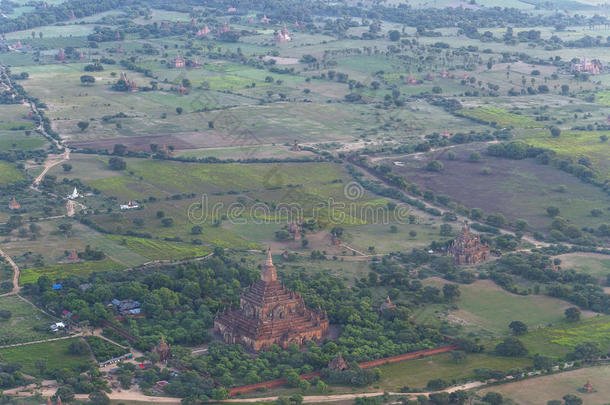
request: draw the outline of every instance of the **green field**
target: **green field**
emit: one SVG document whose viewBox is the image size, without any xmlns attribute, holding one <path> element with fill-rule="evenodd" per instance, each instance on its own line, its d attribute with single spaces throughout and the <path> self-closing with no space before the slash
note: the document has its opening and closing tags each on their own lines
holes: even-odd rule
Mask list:
<svg viewBox="0 0 610 405">
<path fill-rule="evenodd" d="M 21 346 L 12 348 L 0 349 L 0 357 L 5 361 L 9 363 L 17 363 L 21 365 L 23 372 L 37 377 L 41 377 L 39 370 L 36 366 L 36 360 L 46 360 L 47 372 L 65 368 L 69 369 L 74 367 L 81 368 L 91 362 L 89 354 L 81 355 L 74 355 L 69 352 L 69 346 L 73 339 L 65 339 L 65 340 Z"/>
<path fill-rule="evenodd" d="M 574 348 L 577 344 L 589 341 L 598 342 L 604 353 L 610 350 L 610 316 L 597 316 L 592 318 L 586 319 L 573 324 L 563 321 L 558 323 L 551 327 L 535 330 L 523 336 L 522 340 L 531 353 L 539 353 L 543 355 L 556 357 L 563 356 Z"/>
<path fill-rule="evenodd" d="M 505 334 L 509 332 L 508 326 L 512 321 L 517 320 L 524 322 L 531 329 L 548 326 L 562 321 L 564 317 L 563 312 L 570 304 L 564 301 L 550 297 L 539 295 L 520 296 L 507 292 L 488 280 L 484 280 L 468 285 L 460 285 L 461 296 L 456 302 L 458 310 L 450 312 L 449 319 L 454 322 L 458 322 L 466 327 L 482 330 L 496 334 Z M 427 279 L 424 283 L 440 286 L 447 282 L 438 279 Z"/>
<path fill-rule="evenodd" d="M 484 122 L 499 127 L 538 127 L 543 126 L 529 117 L 515 114 L 496 107 L 478 107 L 480 108 L 458 110 L 456 113 L 459 115 Z"/>
<path fill-rule="evenodd" d="M 14 164 L 2 161 L 0 161 L 0 186 L 5 186 L 12 183 L 25 180 L 25 178 L 22 172 L 18 170 Z"/>
<path fill-rule="evenodd" d="M 604 285 L 609 274 L 610 276 L 610 258 L 600 255 L 568 254 L 559 256 L 562 261 L 561 266 L 566 269 L 572 269 L 578 272 L 589 274 L 599 279 Z"/>
<path fill-rule="evenodd" d="M 182 243 L 171 242 L 124 236 L 112 235 L 107 238 L 125 245 L 131 250 L 151 260 L 170 260 L 191 258 L 205 256 L 211 252 L 210 248 L 190 245 Z"/>
<path fill-rule="evenodd" d="M 0 320 L 0 346 L 5 345 L 33 341 L 40 340 L 52 337 L 49 327 L 53 320 L 48 316 L 38 310 L 28 303 L 16 296 L 8 296 L 4 297 L 0 297 L 0 309 L 11 311 L 11 317 L 7 320 Z"/>
<path fill-rule="evenodd" d="M 451 354 L 441 354 L 420 359 L 405 361 L 379 367 L 382 373 L 382 379 L 378 386 L 388 391 L 395 391 L 407 386 L 411 389 L 416 388 L 425 388 L 427 382 L 437 378 L 441 378 L 449 382 L 460 382 L 474 377 L 474 370 L 478 368 L 487 368 L 505 371 L 516 368 L 522 368 L 532 365 L 531 360 L 519 358 L 511 358 L 499 357 L 488 354 L 468 354 L 463 362 L 457 363 L 452 359 Z"/>
<path fill-rule="evenodd" d="M 46 276 L 53 280 L 57 280 L 74 275 L 80 275 L 85 276 L 95 272 L 111 271 L 124 269 L 126 267 L 110 259 L 106 259 L 99 261 L 94 261 L 66 264 L 61 264 L 35 268 L 27 268 L 22 270 L 20 275 L 19 284 L 22 285 L 36 282 L 40 276 Z"/>
</svg>

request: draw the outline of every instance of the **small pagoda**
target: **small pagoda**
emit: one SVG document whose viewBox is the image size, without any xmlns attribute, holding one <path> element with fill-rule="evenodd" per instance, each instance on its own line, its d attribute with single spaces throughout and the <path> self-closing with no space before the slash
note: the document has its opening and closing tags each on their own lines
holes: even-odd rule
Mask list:
<svg viewBox="0 0 610 405">
<path fill-rule="evenodd" d="M 277 272 L 272 260 L 271 251 L 268 250 L 266 261 L 262 269 L 260 280 L 249 287 L 241 296 L 239 309 L 235 310 L 226 309 L 217 315 L 214 324 L 214 329 L 227 344 L 241 344 L 248 349 L 257 352 L 275 344 L 285 348 L 293 344 L 300 346 L 304 345 L 307 341 L 321 341 L 328 333 L 329 321 L 326 313 L 320 309 L 313 310 L 305 306 L 303 298 L 297 293 L 287 290 L 277 278 Z"/>
<path fill-rule="evenodd" d="M 15 197 L 12 197 L 14 198 L 10 201 L 8 206 L 9 210 L 14 211 L 19 210 L 22 208 L 20 203 L 17 201 Z"/>
<path fill-rule="evenodd" d="M 454 263 L 458 265 L 474 265 L 479 264 L 489 259 L 490 255 L 490 249 L 488 245 L 480 240 L 479 236 L 471 233 L 467 224 L 465 224 L 462 231 L 448 248 L 447 252 L 454 257 Z"/>
<path fill-rule="evenodd" d="M 397 306 L 393 303 L 392 302 L 389 296 L 388 296 L 385 301 L 381 304 L 378 310 L 379 314 L 381 314 L 385 311 L 388 310 L 392 310 L 397 308 Z"/>
<path fill-rule="evenodd" d="M 590 385 L 590 381 L 587 381 L 584 385 L 582 391 L 586 393 L 590 393 L 594 390 L 591 384 Z"/>
<path fill-rule="evenodd" d="M 170 347 L 165 341 L 163 336 L 162 335 L 160 343 L 154 347 L 152 351 L 157 354 L 159 355 L 159 361 L 162 362 L 167 362 L 170 356 L 171 351 Z"/>
<path fill-rule="evenodd" d="M 341 371 L 348 370 L 349 368 L 349 364 L 345 361 L 340 352 L 339 352 L 336 357 L 329 361 L 328 365 L 328 369 L 334 371 Z"/>
</svg>

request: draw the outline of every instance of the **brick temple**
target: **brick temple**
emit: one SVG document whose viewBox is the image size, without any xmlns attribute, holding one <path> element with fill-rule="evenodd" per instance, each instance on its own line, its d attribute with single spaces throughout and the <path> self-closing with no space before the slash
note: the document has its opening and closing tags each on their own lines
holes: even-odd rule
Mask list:
<svg viewBox="0 0 610 405">
<path fill-rule="evenodd" d="M 471 233 L 467 224 L 465 224 L 462 231 L 448 248 L 448 253 L 454 256 L 454 264 L 461 265 L 473 265 L 481 263 L 489 259 L 490 251 L 489 246 L 481 241 L 479 236 Z"/>
<path fill-rule="evenodd" d="M 277 273 L 269 250 L 261 275 L 261 279 L 249 287 L 242 295 L 240 301 L 240 308 L 236 310 L 226 310 L 216 316 L 214 328 L 227 344 L 241 344 L 248 349 L 256 352 L 275 344 L 285 348 L 294 343 L 301 346 L 309 340 L 318 341 L 325 337 L 328 331 L 329 323 L 326 313 L 320 310 L 313 310 L 306 307 L 302 297 L 297 293 L 288 290 L 277 280 Z"/>
</svg>

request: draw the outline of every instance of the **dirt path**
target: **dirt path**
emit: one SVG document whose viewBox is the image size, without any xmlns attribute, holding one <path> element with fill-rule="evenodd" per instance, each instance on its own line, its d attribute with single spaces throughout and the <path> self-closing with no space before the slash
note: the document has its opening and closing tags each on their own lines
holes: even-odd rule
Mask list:
<svg viewBox="0 0 610 405">
<path fill-rule="evenodd" d="M 11 292 L 4 294 L 0 295 L 1 296 L 14 295 L 19 293 L 20 287 L 18 282 L 20 274 L 20 270 L 16 263 L 12 260 L 13 259 L 0 248 L 0 254 L 10 265 L 13 269 L 13 288 Z"/>
<path fill-rule="evenodd" d="M 66 148 L 62 154 L 58 155 L 49 155 L 47 159 L 45 160 L 44 164 L 44 168 L 42 172 L 36 177 L 33 183 L 33 187 L 35 187 L 39 184 L 50 169 L 57 165 L 67 161 L 70 159 L 70 149 Z"/>
<path fill-rule="evenodd" d="M 303 403 L 309 403 L 330 402 L 348 400 L 363 397 L 374 397 L 383 395 L 384 391 L 379 391 L 375 392 L 327 395 L 303 396 Z M 271 402 L 277 400 L 279 396 L 273 396 L 269 397 L 249 398 L 230 399 L 219 402 L 227 403 L 244 403 L 267 402 Z M 486 384 L 483 382 L 473 382 L 465 384 L 451 387 L 441 391 L 430 392 L 435 393 L 445 392 L 449 393 L 460 390 L 467 390 L 480 387 Z M 396 396 L 400 396 L 414 398 L 420 395 L 429 396 L 430 393 L 409 393 L 389 392 L 389 395 Z"/>
<path fill-rule="evenodd" d="M 83 336 L 82 332 L 81 332 L 74 334 L 60 337 L 34 341 L 15 344 L 0 346 L 0 349 L 30 345 L 34 344 L 51 342 L 56 341 L 69 339 L 77 337 Z"/>
</svg>

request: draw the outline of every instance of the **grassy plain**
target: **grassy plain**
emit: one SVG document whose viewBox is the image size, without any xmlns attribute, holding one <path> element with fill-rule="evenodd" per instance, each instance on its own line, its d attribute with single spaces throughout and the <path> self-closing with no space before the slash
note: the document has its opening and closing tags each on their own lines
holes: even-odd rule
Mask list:
<svg viewBox="0 0 610 405">
<path fill-rule="evenodd" d="M 7 320 L 0 320 L 0 346 L 4 345 L 20 343 L 45 339 L 51 337 L 49 326 L 52 322 L 52 319 L 32 306 L 17 296 L 0 297 L 0 309 L 11 311 L 11 317 Z"/>
<path fill-rule="evenodd" d="M 571 394 L 580 397 L 585 405 L 596 405 L 605 404 L 610 396 L 610 386 L 607 382 L 610 378 L 610 366 L 606 365 L 595 367 L 589 367 L 557 374 L 538 377 L 517 382 L 490 387 L 480 391 L 483 395 L 487 391 L 500 392 L 505 398 L 509 398 L 518 403 L 524 405 L 543 405 L 552 400 L 560 400 L 564 395 Z M 592 393 L 582 393 L 578 390 L 589 380 L 596 391 Z"/>
<path fill-rule="evenodd" d="M 555 206 L 559 208 L 562 216 L 579 226 L 597 226 L 600 222 L 607 221 L 609 213 L 605 209 L 608 197 L 599 188 L 582 182 L 574 176 L 551 167 L 536 164 L 532 159 L 512 160 L 484 156 L 480 163 L 469 162 L 469 155 L 474 151 L 484 152 L 484 147 L 476 145 L 458 146 L 450 149 L 457 155 L 455 160 L 449 160 L 447 150 L 425 154 L 424 159 L 420 156 L 390 160 L 400 160 L 404 162 L 404 167 L 395 167 L 394 172 L 404 175 L 407 181 L 417 184 L 421 189 L 429 189 L 438 194 L 446 194 L 458 203 L 470 208 L 482 208 L 485 215 L 501 212 L 511 223 L 519 218 L 525 219 L 533 230 L 549 230 L 552 220 L 545 212 L 546 206 Z M 439 172 L 432 172 L 425 169 L 426 164 L 433 159 L 439 159 L 445 167 Z M 595 208 L 603 210 L 602 218 L 593 217 L 589 212 Z M 566 185 L 566 192 L 557 192 L 559 185 Z M 483 174 L 483 168 L 489 168 L 489 174 Z"/>
<path fill-rule="evenodd" d="M 523 321 L 532 330 L 536 328 L 542 328 L 562 322 L 564 318 L 563 312 L 566 308 L 571 306 L 568 302 L 550 297 L 539 295 L 521 296 L 507 292 L 489 280 L 479 280 L 472 284 L 466 285 L 458 285 L 462 295 L 456 300 L 457 310 L 451 311 L 445 316 L 452 322 L 458 322 L 468 329 L 482 330 L 489 333 L 502 335 L 510 332 L 508 325 L 515 320 Z M 440 279 L 425 279 L 424 284 L 434 285 L 440 288 L 447 282 Z"/>
<path fill-rule="evenodd" d="M 4 161 L 0 161 L 0 186 L 5 186 L 15 182 L 21 181 L 25 179 L 25 177 L 22 172 L 18 170 L 14 164 Z"/>
<path fill-rule="evenodd" d="M 378 385 L 385 390 L 390 391 L 399 390 L 406 386 L 410 388 L 425 388 L 427 382 L 440 377 L 449 382 L 459 382 L 474 377 L 474 370 L 478 368 L 486 368 L 507 371 L 513 368 L 524 368 L 532 364 L 530 359 L 500 357 L 488 354 L 468 354 L 464 362 L 456 363 L 450 354 L 441 354 L 424 358 L 385 365 L 379 367 L 382 373 L 382 379 Z"/>
<path fill-rule="evenodd" d="M 48 277 L 52 280 L 56 280 L 73 275 L 86 275 L 97 272 L 102 272 L 125 269 L 125 266 L 110 259 L 105 259 L 100 261 L 88 261 L 76 263 L 60 264 L 42 267 L 35 267 L 23 269 L 20 275 L 19 282 L 21 286 L 28 283 L 34 283 L 43 275 Z"/>
<path fill-rule="evenodd" d="M 36 366 L 36 360 L 46 360 L 47 372 L 49 372 L 65 368 L 79 367 L 83 367 L 91 361 L 89 354 L 77 355 L 70 353 L 69 347 L 73 340 L 78 338 L 21 346 L 12 348 L 0 349 L 0 357 L 5 361 L 9 363 L 19 363 L 22 367 L 22 371 L 30 375 L 37 377 L 42 377 Z"/>
</svg>

